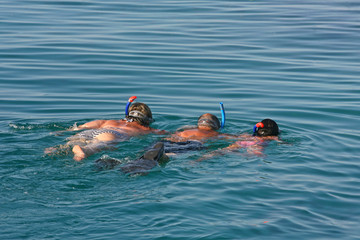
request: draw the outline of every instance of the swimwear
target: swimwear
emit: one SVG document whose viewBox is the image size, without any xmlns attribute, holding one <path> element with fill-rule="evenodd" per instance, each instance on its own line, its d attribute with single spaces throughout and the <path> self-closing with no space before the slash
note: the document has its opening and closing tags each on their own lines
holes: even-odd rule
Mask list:
<svg viewBox="0 0 360 240">
<path fill-rule="evenodd" d="M 80 138 L 93 139 L 102 134 L 106 133 L 110 133 L 116 135 L 118 137 L 124 137 L 124 134 L 116 131 L 115 130 L 107 129 L 92 129 L 90 130 L 86 130 L 76 135 L 80 137 Z"/>
<path fill-rule="evenodd" d="M 202 143 L 198 141 L 193 140 L 191 141 L 178 142 L 166 141 L 162 141 L 164 144 L 165 149 L 165 153 L 182 153 L 190 151 L 196 151 L 201 150 L 205 148 Z"/>
<path fill-rule="evenodd" d="M 68 138 L 71 141 L 75 141 L 86 142 L 91 141 L 95 139 L 100 135 L 105 133 L 109 133 L 114 134 L 117 138 L 117 140 L 125 140 L 129 138 L 129 136 L 123 133 L 110 129 L 100 128 L 102 129 L 92 129 L 83 131 L 73 136 Z"/>
</svg>

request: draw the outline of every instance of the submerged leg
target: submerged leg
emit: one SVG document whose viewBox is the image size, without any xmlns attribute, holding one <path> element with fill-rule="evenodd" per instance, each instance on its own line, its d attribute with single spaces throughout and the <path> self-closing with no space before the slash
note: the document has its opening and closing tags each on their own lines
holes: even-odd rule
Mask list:
<svg viewBox="0 0 360 240">
<path fill-rule="evenodd" d="M 102 151 L 111 149 L 115 149 L 115 147 L 110 143 L 102 142 L 94 141 L 96 142 L 83 146 L 75 145 L 72 150 L 74 154 L 74 160 L 76 161 L 80 161 L 94 154 Z"/>
<path fill-rule="evenodd" d="M 74 160 L 79 161 L 96 153 L 105 150 L 112 149 L 114 148 L 111 144 L 115 142 L 120 138 L 117 134 L 108 132 L 104 132 L 96 136 L 94 140 L 91 143 L 84 146 L 75 145 L 72 150 L 74 154 Z"/>
<path fill-rule="evenodd" d="M 67 144 L 63 145 L 59 145 L 54 147 L 50 147 L 45 149 L 44 152 L 45 155 L 53 156 L 58 155 L 64 155 L 69 154 L 71 150 L 71 146 Z"/>
<path fill-rule="evenodd" d="M 72 150 L 74 154 L 73 160 L 74 159 L 76 161 L 80 161 L 86 157 L 86 155 L 84 151 L 79 145 L 75 145 Z"/>
</svg>

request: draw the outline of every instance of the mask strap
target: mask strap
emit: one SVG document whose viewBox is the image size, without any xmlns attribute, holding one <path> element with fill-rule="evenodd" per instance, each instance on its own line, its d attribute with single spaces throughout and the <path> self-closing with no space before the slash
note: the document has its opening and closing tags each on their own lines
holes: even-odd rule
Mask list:
<svg viewBox="0 0 360 240">
<path fill-rule="evenodd" d="M 218 127 L 216 123 L 210 119 L 207 119 L 203 118 L 205 119 L 201 119 L 198 121 L 198 125 L 201 126 L 209 126 L 209 124 L 212 128 L 217 129 L 218 129 Z"/>
<path fill-rule="evenodd" d="M 151 123 L 155 121 L 153 119 L 148 117 L 141 112 L 136 110 L 131 111 L 128 115 L 128 116 L 135 117 L 149 121 Z"/>
</svg>

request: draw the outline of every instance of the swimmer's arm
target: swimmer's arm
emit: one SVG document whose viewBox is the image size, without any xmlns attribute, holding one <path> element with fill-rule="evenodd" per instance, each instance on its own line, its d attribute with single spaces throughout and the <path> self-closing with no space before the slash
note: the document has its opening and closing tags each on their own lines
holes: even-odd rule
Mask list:
<svg viewBox="0 0 360 240">
<path fill-rule="evenodd" d="M 75 124 L 66 130 L 64 131 L 76 131 L 86 129 L 96 129 L 101 128 L 101 127 L 106 120 L 97 120 L 89 122 L 88 122 L 84 124 L 77 126 L 77 123 L 73 123 Z"/>
<path fill-rule="evenodd" d="M 81 129 L 77 126 L 77 123 L 74 123 L 74 125 L 65 130 L 58 131 L 50 133 L 53 135 L 58 136 L 59 136 L 63 134 L 65 132 L 72 131 L 76 131 Z"/>
<path fill-rule="evenodd" d="M 72 131 L 76 131 L 86 129 L 94 129 L 102 127 L 100 126 L 106 121 L 104 120 L 96 120 L 94 121 L 93 121 L 77 126 L 77 123 L 73 123 L 75 124 L 69 128 L 65 130 L 59 131 L 57 131 L 51 134 L 55 135 L 60 135 L 65 132 Z"/>
</svg>

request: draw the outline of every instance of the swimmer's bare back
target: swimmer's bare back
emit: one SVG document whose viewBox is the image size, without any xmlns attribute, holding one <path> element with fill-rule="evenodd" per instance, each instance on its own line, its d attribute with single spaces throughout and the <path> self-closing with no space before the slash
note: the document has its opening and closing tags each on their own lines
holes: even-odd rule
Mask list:
<svg viewBox="0 0 360 240">
<path fill-rule="evenodd" d="M 189 140 L 195 140 L 202 141 L 211 138 L 217 137 L 219 134 L 218 132 L 211 130 L 204 130 L 196 128 L 197 129 L 191 129 L 180 132 L 177 132 L 170 136 L 170 137 L 166 139 L 173 142 L 181 142 Z"/>
<path fill-rule="evenodd" d="M 120 131 L 123 133 L 125 133 L 130 136 L 134 136 L 144 134 L 150 133 L 156 131 L 156 129 L 153 129 L 149 127 L 143 126 L 136 122 L 129 122 L 125 120 L 96 120 L 84 124 L 79 126 L 77 130 L 88 129 L 97 129 L 101 128 L 112 129 L 116 131 Z"/>
</svg>

